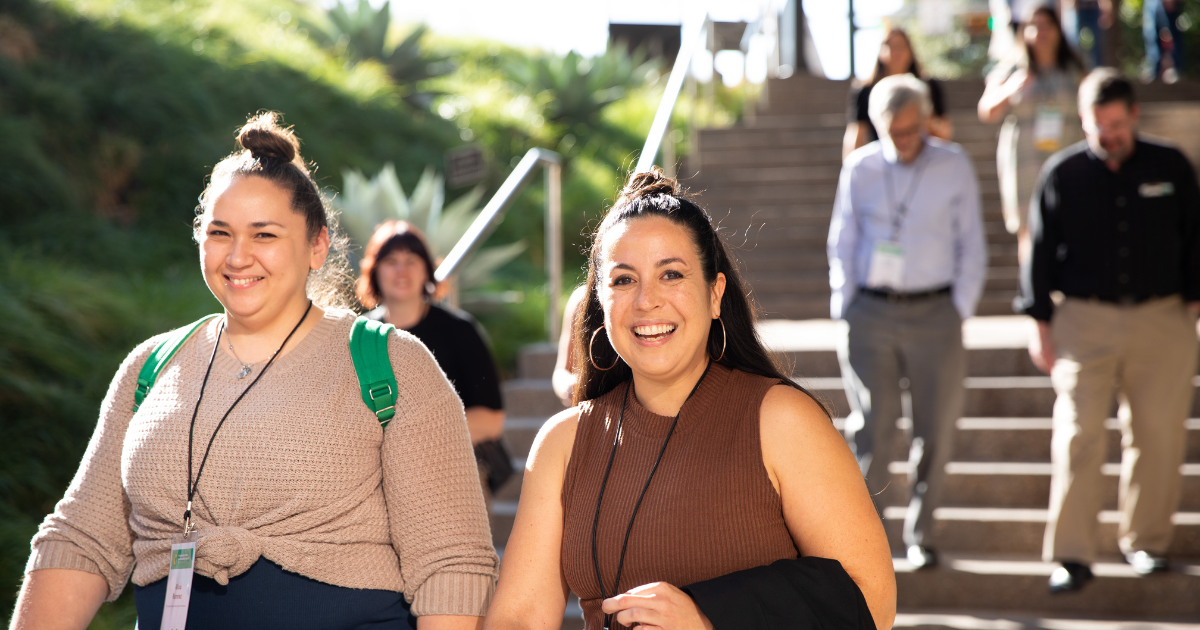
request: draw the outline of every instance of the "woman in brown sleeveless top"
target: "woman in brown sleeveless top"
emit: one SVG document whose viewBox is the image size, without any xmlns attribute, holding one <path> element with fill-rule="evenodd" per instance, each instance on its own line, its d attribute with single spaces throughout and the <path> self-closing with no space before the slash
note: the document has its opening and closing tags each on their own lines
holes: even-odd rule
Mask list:
<svg viewBox="0 0 1200 630">
<path fill-rule="evenodd" d="M 544 425 L 530 453 L 514 528 L 505 551 L 498 588 L 484 627 L 490 630 L 560 627 L 569 591 L 579 595 L 587 630 L 638 626 L 673 630 L 734 627 L 803 627 L 799 624 L 718 624 L 708 618 L 721 607 L 682 588 L 710 584 L 719 577 L 806 557 L 829 558 L 869 612 L 865 627 L 891 628 L 895 613 L 895 581 L 886 536 L 852 455 L 821 405 L 785 378 L 755 335 L 753 309 L 730 256 L 707 215 L 658 170 L 633 176 L 593 236 L 586 296 L 575 318 L 575 354 L 581 361 L 575 405 Z"/>
</svg>

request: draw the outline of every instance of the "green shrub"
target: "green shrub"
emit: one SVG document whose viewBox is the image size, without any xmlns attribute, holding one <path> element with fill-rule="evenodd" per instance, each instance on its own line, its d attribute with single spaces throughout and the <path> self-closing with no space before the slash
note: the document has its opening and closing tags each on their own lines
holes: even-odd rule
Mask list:
<svg viewBox="0 0 1200 630">
<path fill-rule="evenodd" d="M 0 553 L 0 607 L 7 616 L 20 581 L 31 538 L 41 517 L 51 511 L 72 477 L 93 430 L 100 401 L 115 370 L 134 345 L 151 336 L 218 308 L 195 271 L 189 279 L 155 279 L 84 272 L 43 258 L 33 258 L 0 249 L 0 381 L 0 418 L 4 419 L 4 439 L 0 441 Z"/>
<path fill-rule="evenodd" d="M 406 184 L 411 185 L 426 164 L 439 164 L 446 149 L 458 143 L 454 126 L 437 117 L 416 113 L 399 103 L 384 71 L 363 63 L 348 69 L 296 32 L 282 28 L 281 17 L 271 18 L 271 2 L 211 2 L 202 9 L 160 0 L 113 2 L 41 2 L 15 0 L 9 17 L 29 33 L 37 51 L 22 61 L 0 56 L 0 128 L 5 134 L 6 150 L 0 154 L 0 221 L 11 243 L 37 243 L 44 253 L 65 256 L 107 268 L 132 269 L 181 262 L 194 256 L 188 233 L 197 197 L 213 164 L 233 149 L 232 133 L 249 114 L 264 108 L 282 111 L 304 141 L 303 154 L 321 167 L 317 174 L 325 185 L 337 185 L 330 177 L 349 167 L 376 170 L 388 161 L 395 163 Z M 282 2 L 299 13 L 305 7 Z"/>
</svg>

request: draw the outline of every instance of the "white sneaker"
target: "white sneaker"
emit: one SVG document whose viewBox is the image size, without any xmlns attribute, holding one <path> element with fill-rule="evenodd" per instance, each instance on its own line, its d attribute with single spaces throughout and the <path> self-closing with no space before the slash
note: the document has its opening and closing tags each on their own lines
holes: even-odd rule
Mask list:
<svg viewBox="0 0 1200 630">
<path fill-rule="evenodd" d="M 1125 555 L 1126 562 L 1132 566 L 1135 572 L 1141 575 L 1147 575 L 1157 572 L 1162 572 L 1168 570 L 1168 563 L 1165 557 L 1153 555 L 1145 551 L 1137 551 Z"/>
<path fill-rule="evenodd" d="M 936 551 L 919 545 L 910 545 L 907 549 L 907 558 L 913 567 L 916 570 L 931 568 L 937 565 L 938 560 Z"/>
</svg>

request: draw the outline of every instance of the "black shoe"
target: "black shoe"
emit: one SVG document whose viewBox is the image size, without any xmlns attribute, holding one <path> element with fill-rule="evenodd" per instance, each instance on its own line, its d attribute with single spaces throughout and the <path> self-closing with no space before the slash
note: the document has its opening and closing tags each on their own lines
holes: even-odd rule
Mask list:
<svg viewBox="0 0 1200 630">
<path fill-rule="evenodd" d="M 1165 557 L 1157 556 L 1151 554 L 1145 551 L 1137 551 L 1125 555 L 1125 559 L 1128 564 L 1132 565 L 1134 571 L 1140 575 L 1147 575 L 1158 572 L 1164 572 L 1168 570 L 1168 562 Z"/>
<path fill-rule="evenodd" d="M 1056 594 L 1077 591 L 1083 588 L 1085 584 L 1093 579 L 1094 575 L 1088 566 L 1077 562 L 1062 562 L 1060 567 L 1054 570 L 1049 580 L 1049 590 L 1051 594 Z"/>
<path fill-rule="evenodd" d="M 938 563 L 938 557 L 936 551 L 932 549 L 918 545 L 910 545 L 907 549 L 907 557 L 911 564 L 914 570 L 920 570 L 934 568 Z"/>
</svg>

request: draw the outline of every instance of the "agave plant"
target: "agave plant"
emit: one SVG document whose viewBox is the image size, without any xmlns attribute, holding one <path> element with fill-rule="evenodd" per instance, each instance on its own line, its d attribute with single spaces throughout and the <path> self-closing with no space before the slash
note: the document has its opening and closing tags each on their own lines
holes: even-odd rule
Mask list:
<svg viewBox="0 0 1200 630">
<path fill-rule="evenodd" d="M 360 248 L 365 246 L 376 226 L 386 220 L 401 219 L 411 222 L 425 233 L 435 258 L 447 254 L 465 233 L 480 212 L 478 205 L 483 195 L 483 189 L 478 187 L 446 205 L 445 201 L 444 178 L 430 167 L 426 168 L 410 196 L 406 196 L 392 164 L 388 163 L 377 175 L 369 179 L 358 169 L 343 170 L 344 191 L 332 201 L 341 213 L 341 224 L 354 244 Z M 479 288 L 487 282 L 495 271 L 521 254 L 527 246 L 522 240 L 505 245 L 482 248 L 458 271 L 458 288 L 463 291 Z"/>
<path fill-rule="evenodd" d="M 519 59 L 508 64 L 505 71 L 510 82 L 532 93 L 535 99 L 543 103 L 545 119 L 571 128 L 578 125 L 592 126 L 596 124 L 603 109 L 624 96 L 630 90 L 642 85 L 658 68 L 657 61 L 646 61 L 646 53 L 639 48 L 631 55 L 619 47 L 612 47 L 604 54 L 586 58 L 573 51 L 564 56 L 542 55 Z"/>
<path fill-rule="evenodd" d="M 373 59 L 383 64 L 402 94 L 404 100 L 415 107 L 427 109 L 438 93 L 419 89 L 417 84 L 427 79 L 448 74 L 455 69 L 448 57 L 429 54 L 421 47 L 422 40 L 428 31 L 427 26 L 419 25 L 400 42 L 393 47 L 388 46 L 388 34 L 390 27 L 390 0 L 375 10 L 368 0 L 359 0 L 355 9 L 350 10 L 347 3 L 340 2 L 326 11 L 324 23 L 307 24 L 312 37 L 319 43 L 346 55 L 354 62 Z"/>
</svg>

